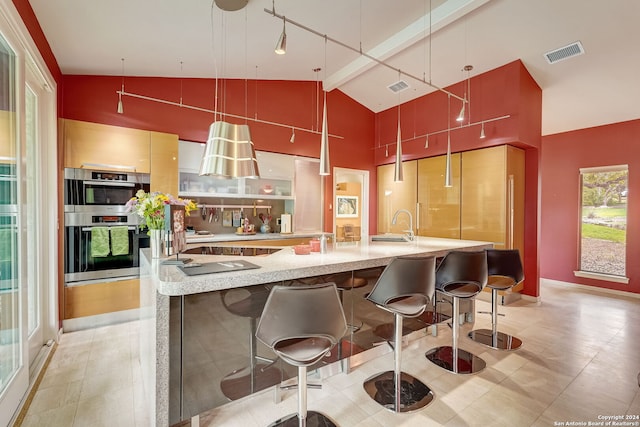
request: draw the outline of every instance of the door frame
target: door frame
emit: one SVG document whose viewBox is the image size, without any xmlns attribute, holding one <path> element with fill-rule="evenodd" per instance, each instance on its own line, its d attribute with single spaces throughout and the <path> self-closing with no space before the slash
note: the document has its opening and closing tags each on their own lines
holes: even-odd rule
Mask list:
<svg viewBox="0 0 640 427">
<path fill-rule="evenodd" d="M 57 236 L 58 220 L 58 171 L 57 134 L 57 84 L 15 6 L 11 0 L 0 0 L 0 31 L 16 54 L 16 76 L 17 148 L 21 163 L 26 141 L 24 116 L 25 112 L 25 94 L 27 66 L 35 73 L 36 80 L 44 95 L 40 102 L 39 108 L 37 157 L 36 161 L 39 168 L 39 174 L 36 185 L 40 188 L 40 205 L 47 208 L 38 210 L 35 220 L 38 225 L 39 243 L 36 253 L 37 260 L 26 260 L 26 242 L 24 228 L 26 215 L 19 210 L 19 241 L 20 260 L 18 265 L 20 281 L 20 345 L 21 349 L 20 366 L 5 390 L 0 395 L 0 425 L 8 424 L 18 415 L 27 395 L 31 391 L 46 359 L 51 350 L 50 344 L 59 337 L 60 323 L 58 317 L 58 240 Z M 27 329 L 27 296 L 25 280 L 27 262 L 36 262 L 37 279 L 40 285 L 42 299 L 40 309 L 42 333 L 40 355 L 30 363 Z M 22 199 L 24 192 L 23 187 L 18 191 Z M 23 173 L 20 166 L 17 170 L 19 174 Z M 22 205 L 24 201 L 20 199 L 18 203 Z"/>
<path fill-rule="evenodd" d="M 361 241 L 368 241 L 369 233 L 369 217 L 370 171 L 357 169 L 334 167 L 333 170 L 334 183 L 333 188 L 332 205 L 334 205 L 333 214 L 333 233 L 335 237 L 337 232 L 335 203 L 337 194 L 337 183 L 344 181 L 346 179 L 353 179 L 348 182 L 359 182 L 361 185 L 361 192 L 360 196 L 361 204 L 361 213 L 360 217 L 361 221 Z"/>
</svg>

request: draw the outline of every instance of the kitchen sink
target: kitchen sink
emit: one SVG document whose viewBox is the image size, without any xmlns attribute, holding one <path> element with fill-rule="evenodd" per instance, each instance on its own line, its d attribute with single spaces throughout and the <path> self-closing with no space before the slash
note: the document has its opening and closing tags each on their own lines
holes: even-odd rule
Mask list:
<svg viewBox="0 0 640 427">
<path fill-rule="evenodd" d="M 371 237 L 371 241 L 390 242 L 409 242 L 408 238 L 404 234 L 400 234 L 386 233 L 387 234 L 378 235 L 374 235 Z"/>
</svg>

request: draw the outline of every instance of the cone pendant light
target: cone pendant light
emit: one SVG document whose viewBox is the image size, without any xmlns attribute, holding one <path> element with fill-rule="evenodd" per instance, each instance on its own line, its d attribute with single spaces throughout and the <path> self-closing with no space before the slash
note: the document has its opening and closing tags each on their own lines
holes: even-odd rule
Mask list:
<svg viewBox="0 0 640 427">
<path fill-rule="evenodd" d="M 327 111 L 326 92 L 324 92 L 323 120 L 322 125 L 321 137 L 320 158 L 320 168 L 319 175 L 330 175 L 329 143 L 328 136 L 327 115 Z"/>
<path fill-rule="evenodd" d="M 445 177 L 445 187 L 452 187 L 452 182 L 451 159 L 450 136 L 450 130 L 448 131 L 447 140 L 447 152 L 446 156 Z"/>
<path fill-rule="evenodd" d="M 402 147 L 401 134 L 400 121 L 398 121 L 397 134 L 396 154 L 396 158 L 394 170 L 394 182 L 403 182 L 403 175 L 402 152 Z"/>
</svg>

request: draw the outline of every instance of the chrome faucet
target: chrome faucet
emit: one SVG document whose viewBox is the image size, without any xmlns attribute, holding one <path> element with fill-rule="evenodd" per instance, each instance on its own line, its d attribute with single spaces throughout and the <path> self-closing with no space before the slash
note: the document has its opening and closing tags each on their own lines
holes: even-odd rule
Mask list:
<svg viewBox="0 0 640 427">
<path fill-rule="evenodd" d="M 400 209 L 395 212 L 395 213 L 392 220 L 392 225 L 396 225 L 399 214 L 404 212 L 408 215 L 409 219 L 409 229 L 407 230 L 402 230 L 406 233 L 406 237 L 407 237 L 409 241 L 413 241 L 415 236 L 413 230 L 413 218 L 411 212 L 405 209 Z"/>
</svg>

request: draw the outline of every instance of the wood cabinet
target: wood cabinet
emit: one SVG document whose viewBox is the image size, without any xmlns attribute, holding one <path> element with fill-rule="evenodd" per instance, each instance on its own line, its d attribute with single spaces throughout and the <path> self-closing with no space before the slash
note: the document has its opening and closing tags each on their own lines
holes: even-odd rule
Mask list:
<svg viewBox="0 0 640 427">
<path fill-rule="evenodd" d="M 496 249 L 510 248 L 519 249 L 523 254 L 524 244 L 524 192 L 525 158 L 523 150 L 511 146 L 505 145 L 462 153 L 461 216 L 461 238 L 467 240 L 477 240 L 493 242 Z"/>
<path fill-rule="evenodd" d="M 413 217 L 414 233 L 416 222 L 417 184 L 417 160 L 403 162 L 403 170 L 404 180 L 401 182 L 394 182 L 394 164 L 382 165 L 377 168 L 378 206 L 378 220 L 377 229 L 379 234 L 388 233 L 403 233 L 408 229 L 409 223 L 409 219 L 404 215 L 399 218 L 396 225 L 391 224 L 393 216 L 398 209 L 405 209 L 409 211 Z"/>
<path fill-rule="evenodd" d="M 119 311 L 138 308 L 139 306 L 139 279 L 132 279 L 99 283 L 77 286 L 65 287 L 64 308 L 64 319 L 69 319 L 102 314 Z"/>
<path fill-rule="evenodd" d="M 151 191 L 156 191 L 178 196 L 178 135 L 156 132 L 150 132 L 150 187 Z"/>
<path fill-rule="evenodd" d="M 105 170 L 129 170 L 142 173 L 150 173 L 150 135 L 148 131 L 65 119 L 64 124 L 64 167 L 77 168 L 89 168 Z"/>
<path fill-rule="evenodd" d="M 451 165 L 452 187 L 444 187 L 446 163 L 446 156 L 437 156 L 418 160 L 417 206 L 417 235 L 425 236 L 460 239 L 460 211 L 461 157 L 460 153 L 453 153 L 451 157 Z"/>
</svg>

